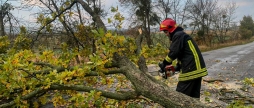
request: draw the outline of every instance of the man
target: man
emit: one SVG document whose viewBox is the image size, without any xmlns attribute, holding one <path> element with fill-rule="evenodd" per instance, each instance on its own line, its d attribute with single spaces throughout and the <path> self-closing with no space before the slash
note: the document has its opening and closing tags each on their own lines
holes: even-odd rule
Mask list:
<svg viewBox="0 0 254 108">
<path fill-rule="evenodd" d="M 171 42 L 171 44 L 169 50 L 170 50 L 168 54 L 164 60 L 162 65 L 161 70 L 166 71 L 164 70 L 166 66 L 167 65 L 171 65 L 173 60 L 177 59 L 178 62 L 181 69 L 178 80 L 179 80 L 178 84 L 177 85 L 176 91 L 180 92 L 194 98 L 200 98 L 200 93 L 202 77 L 206 76 L 208 74 L 205 63 L 200 50 L 199 49 L 197 45 L 191 37 L 183 31 L 183 28 L 179 27 L 173 19 L 169 18 L 168 18 L 161 22 L 160 29 L 160 31 L 164 31 L 164 32 L 169 38 Z"/>
</svg>

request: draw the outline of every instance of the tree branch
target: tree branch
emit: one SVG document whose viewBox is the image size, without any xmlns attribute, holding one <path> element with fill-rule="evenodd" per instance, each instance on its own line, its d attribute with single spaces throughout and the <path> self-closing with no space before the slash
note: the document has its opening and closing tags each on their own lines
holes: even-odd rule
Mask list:
<svg viewBox="0 0 254 108">
<path fill-rule="evenodd" d="M 40 62 L 36 62 L 32 64 L 37 65 L 47 66 L 51 68 L 55 68 L 56 67 L 52 65 L 47 63 Z"/>
<path fill-rule="evenodd" d="M 115 93 L 105 91 L 96 89 L 92 87 L 88 87 L 83 85 L 51 85 L 50 88 L 46 89 L 43 89 L 43 87 L 38 88 L 32 92 L 26 95 L 21 97 L 21 100 L 26 100 L 30 99 L 34 97 L 38 94 L 49 91 L 50 90 L 74 90 L 78 91 L 89 92 L 93 90 L 97 91 L 95 92 L 99 92 L 103 93 L 100 95 L 103 96 L 107 98 L 115 99 L 119 100 L 123 100 L 136 99 L 138 96 L 138 94 L 134 91 L 127 92 Z M 0 108 L 6 107 L 10 107 L 14 105 L 15 105 L 15 100 L 9 102 L 8 103 L 2 104 L 1 103 Z"/>
<path fill-rule="evenodd" d="M 73 1 L 70 5 L 63 10 L 64 11 L 59 12 L 59 14 L 58 14 L 54 17 L 53 18 L 53 19 L 49 21 L 38 30 L 37 33 L 35 40 L 32 41 L 31 46 L 33 46 L 34 42 L 37 40 L 39 35 L 41 31 L 42 30 L 49 24 L 56 20 L 56 18 L 60 16 L 62 14 L 67 10 L 71 8 L 76 2 L 77 1 Z"/>
<path fill-rule="evenodd" d="M 218 79 L 203 79 L 203 81 L 208 83 L 217 82 L 215 81 L 220 82 L 224 82 L 224 80 Z"/>
<path fill-rule="evenodd" d="M 33 73 L 29 75 L 32 76 L 36 76 L 36 74 L 48 74 L 52 71 L 55 70 L 59 73 L 65 71 L 66 69 L 72 71 L 70 70 L 74 70 L 74 67 L 69 67 L 65 68 L 60 66 L 58 67 L 53 66 L 49 64 L 44 64 L 50 67 L 55 67 L 52 69 L 46 69 L 41 71 L 33 72 L 31 72 Z M 124 70 L 122 69 L 113 69 L 115 70 L 103 71 L 101 72 L 105 75 L 116 74 L 123 74 L 124 72 Z M 97 72 L 93 71 L 86 73 L 84 77 L 93 76 L 97 76 L 101 75 Z M 44 63 L 40 63 L 38 64 L 42 64 Z M 79 67 L 82 68 L 82 67 L 83 66 Z"/>
<path fill-rule="evenodd" d="M 46 90 L 41 87 L 39 88 L 38 88 L 32 92 L 26 95 L 21 97 L 21 100 L 26 100 L 31 98 L 35 96 L 40 93 L 47 91 L 48 90 Z M 1 103 L 0 108 L 2 108 L 9 107 L 14 105 L 15 104 L 15 100 L 12 101 L 8 103 L 2 104 Z"/>
<path fill-rule="evenodd" d="M 138 94 L 134 91 L 127 92 L 115 93 L 105 91 L 93 88 L 94 87 L 89 87 L 82 85 L 52 85 L 50 88 L 50 90 L 73 90 L 86 92 L 90 92 L 92 90 L 96 90 L 94 91 L 103 93 L 100 95 L 102 96 L 113 99 L 122 100 L 136 99 L 138 96 Z"/>
<path fill-rule="evenodd" d="M 82 0 L 74 0 L 77 2 L 81 4 L 84 10 L 86 10 L 86 12 L 88 12 L 92 17 L 93 21 L 97 24 L 99 28 L 101 28 L 105 31 L 107 31 L 107 29 L 104 24 L 99 15 L 98 15 L 91 9 L 87 3 Z"/>
<path fill-rule="evenodd" d="M 76 38 L 74 31 L 70 28 L 72 27 L 68 26 L 66 22 L 68 22 L 64 19 L 66 19 L 64 15 L 63 17 L 64 21 L 61 22 L 66 30 L 68 35 L 70 33 L 71 33 L 75 41 L 79 44 L 78 47 L 79 45 L 82 46 L 82 48 L 84 48 L 84 44 L 83 46 L 82 42 L 81 43 L 77 37 Z M 57 13 L 61 13 L 60 12 L 55 2 L 52 0 L 52 3 L 55 8 L 57 12 Z M 52 12 L 53 12 L 53 11 L 52 10 Z"/>
</svg>

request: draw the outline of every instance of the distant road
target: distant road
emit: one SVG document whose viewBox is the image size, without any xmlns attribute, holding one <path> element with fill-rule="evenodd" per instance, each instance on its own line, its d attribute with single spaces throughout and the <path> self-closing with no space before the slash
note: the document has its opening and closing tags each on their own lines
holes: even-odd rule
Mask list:
<svg viewBox="0 0 254 108">
<path fill-rule="evenodd" d="M 223 48 L 216 50 L 209 51 L 205 52 L 202 53 L 205 60 L 208 71 L 208 76 L 206 77 L 218 78 L 222 79 L 226 79 L 229 81 L 243 80 L 246 77 L 250 77 L 254 78 L 254 42 L 243 45 L 240 45 Z"/>
</svg>

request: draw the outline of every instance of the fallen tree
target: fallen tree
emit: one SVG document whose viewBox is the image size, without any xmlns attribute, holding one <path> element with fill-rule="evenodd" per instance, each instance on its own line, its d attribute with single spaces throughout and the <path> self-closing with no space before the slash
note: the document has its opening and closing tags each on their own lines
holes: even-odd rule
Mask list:
<svg viewBox="0 0 254 108">
<path fill-rule="evenodd" d="M 192 107 L 198 108 L 209 107 L 207 106 L 206 106 L 198 100 L 185 95 L 175 91 L 168 87 L 167 85 L 144 72 L 140 71 L 129 59 L 124 56 L 120 56 L 117 54 L 115 54 L 115 64 L 116 62 L 118 67 L 121 67 L 116 70 L 110 71 L 106 74 L 113 74 L 120 73 L 125 75 L 131 82 L 134 86 L 135 87 L 135 91 L 131 91 L 119 93 L 108 92 L 106 91 L 100 90 L 82 85 L 67 85 L 55 84 L 51 85 L 46 89 L 41 86 L 42 87 L 37 87 L 34 91 L 22 97 L 21 100 L 27 100 L 31 99 L 41 93 L 52 90 L 72 90 L 88 92 L 92 90 L 94 90 L 98 92 L 101 92 L 101 96 L 103 96 L 109 98 L 120 100 L 125 100 L 138 98 L 139 96 L 143 96 L 150 99 L 159 104 L 168 108 L 173 107 L 177 108 L 178 107 L 185 107 L 183 108 Z M 9 107 L 15 105 L 15 101 L 14 100 L 6 103 L 1 104 L 0 107 Z M 91 72 L 91 73 L 84 75 L 87 76 L 97 76 L 98 74 Z M 60 72 L 65 69 L 58 69 L 57 68 L 58 72 Z M 47 71 L 45 71 L 41 73 L 47 73 Z M 72 68 L 67 68 L 70 69 Z"/>
<path fill-rule="evenodd" d="M 145 97 L 162 106 L 169 108 L 198 108 L 209 107 L 198 100 L 177 92 L 161 81 L 156 79 L 148 74 L 146 64 L 144 57 L 141 56 L 139 61 L 138 66 L 130 58 L 131 54 L 128 53 L 134 53 L 134 52 L 129 45 L 133 45 L 132 43 L 126 42 L 122 44 L 123 37 L 107 34 L 109 40 L 113 44 L 100 45 L 97 50 L 99 53 L 90 55 L 89 58 L 91 62 L 82 64 L 74 64 L 73 61 L 78 54 L 73 50 L 70 51 L 64 50 L 60 53 L 55 54 L 53 51 L 47 50 L 40 53 L 35 53 L 30 50 L 20 50 L 10 49 L 6 53 L 1 55 L 2 60 L 0 64 L 1 70 L 0 103 L 0 107 L 9 107 L 13 106 L 20 107 L 28 106 L 39 107 L 40 105 L 44 105 L 50 102 L 54 104 L 54 106 L 66 106 L 73 105 L 77 107 L 87 107 L 98 106 L 102 107 L 111 103 L 109 99 L 127 101 L 125 100 L 140 99 L 140 97 Z M 101 87 L 104 85 L 112 85 L 125 83 L 127 79 L 131 84 L 131 88 L 123 90 L 122 89 L 116 90 L 107 90 Z M 123 48 L 123 46 L 129 48 L 128 50 L 113 50 Z M 117 82 L 114 82 L 113 74 L 118 78 Z M 116 103 L 110 105 L 118 105 L 121 103 L 124 107 L 124 102 L 116 104 Z M 100 51 L 104 51 L 104 55 L 100 55 Z M 100 34 L 103 41 L 104 35 Z M 97 44 L 100 41 L 99 38 Z M 119 45 L 115 45 L 116 42 Z"/>
</svg>

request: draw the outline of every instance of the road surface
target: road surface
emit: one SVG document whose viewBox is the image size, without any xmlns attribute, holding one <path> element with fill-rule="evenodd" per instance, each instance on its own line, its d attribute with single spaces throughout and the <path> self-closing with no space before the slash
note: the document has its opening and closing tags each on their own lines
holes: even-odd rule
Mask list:
<svg viewBox="0 0 254 108">
<path fill-rule="evenodd" d="M 230 81 L 241 80 L 243 80 L 245 77 L 252 78 L 254 77 L 254 42 L 252 42 L 247 44 L 241 45 L 233 46 L 211 51 L 205 52 L 202 53 L 205 60 L 206 65 L 209 73 L 207 77 L 215 78 L 226 79 Z"/>
</svg>

